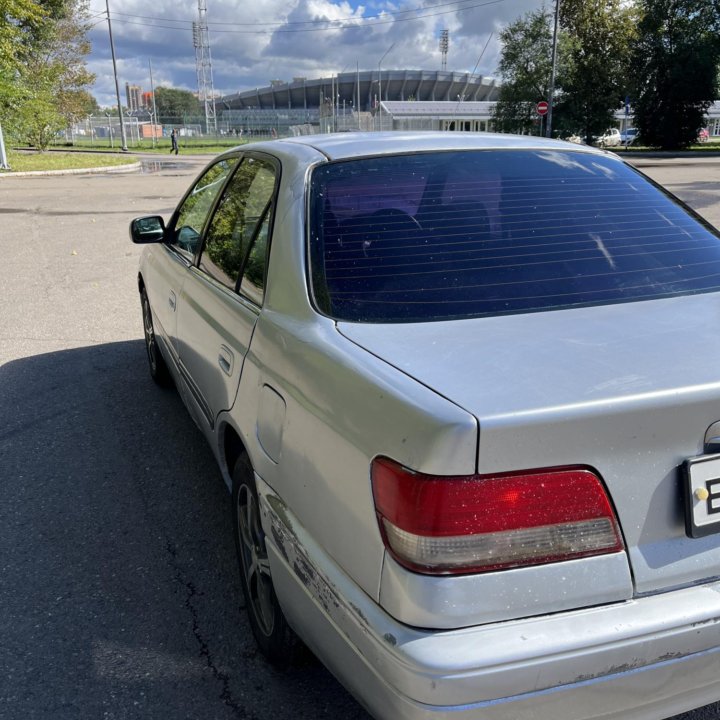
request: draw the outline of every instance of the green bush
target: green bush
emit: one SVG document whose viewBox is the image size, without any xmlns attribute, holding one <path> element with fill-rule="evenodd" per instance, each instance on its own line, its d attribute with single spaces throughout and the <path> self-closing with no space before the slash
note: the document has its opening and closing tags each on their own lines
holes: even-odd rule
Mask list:
<svg viewBox="0 0 720 720">
<path fill-rule="evenodd" d="M 28 99 L 20 105 L 12 123 L 11 131 L 14 138 L 18 141 L 42 151 L 48 147 L 56 135 L 64 126 L 64 120 L 57 110 L 55 104 L 48 99 L 40 96 L 36 96 Z"/>
</svg>

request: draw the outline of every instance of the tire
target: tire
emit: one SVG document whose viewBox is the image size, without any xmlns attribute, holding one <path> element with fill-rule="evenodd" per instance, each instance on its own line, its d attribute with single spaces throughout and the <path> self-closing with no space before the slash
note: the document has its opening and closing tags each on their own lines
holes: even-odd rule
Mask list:
<svg viewBox="0 0 720 720">
<path fill-rule="evenodd" d="M 246 455 L 242 454 L 237 462 L 232 475 L 233 487 L 232 498 L 234 535 L 242 586 L 249 622 L 258 647 L 267 660 L 277 668 L 283 668 L 295 661 L 300 645 L 299 640 L 288 624 L 277 599 L 272 581 L 264 534 L 261 523 L 259 504 L 253 470 Z"/>
<path fill-rule="evenodd" d="M 140 292 L 143 318 L 143 325 L 145 344 L 149 365 L 151 377 L 160 387 L 170 387 L 172 384 L 172 377 L 158 345 L 154 330 L 152 313 L 146 291 L 143 287 Z"/>
</svg>

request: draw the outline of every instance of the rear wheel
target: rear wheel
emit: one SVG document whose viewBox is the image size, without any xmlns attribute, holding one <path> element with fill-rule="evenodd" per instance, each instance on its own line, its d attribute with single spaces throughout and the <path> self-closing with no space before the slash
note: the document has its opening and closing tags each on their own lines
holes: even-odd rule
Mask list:
<svg viewBox="0 0 720 720">
<path fill-rule="evenodd" d="M 158 346 L 156 337 L 154 331 L 152 313 L 146 291 L 143 287 L 140 292 L 143 317 L 143 326 L 145 342 L 151 376 L 156 383 L 163 387 L 169 387 L 172 383 L 172 379 L 168 368 Z"/>
<path fill-rule="evenodd" d="M 262 528 L 258 498 L 253 471 L 247 456 L 243 454 L 236 463 L 233 475 L 233 525 L 243 591 L 249 620 L 253 634 L 261 651 L 270 662 L 279 667 L 285 666 L 295 658 L 299 641 L 287 622 L 274 591 L 264 533 Z"/>
</svg>

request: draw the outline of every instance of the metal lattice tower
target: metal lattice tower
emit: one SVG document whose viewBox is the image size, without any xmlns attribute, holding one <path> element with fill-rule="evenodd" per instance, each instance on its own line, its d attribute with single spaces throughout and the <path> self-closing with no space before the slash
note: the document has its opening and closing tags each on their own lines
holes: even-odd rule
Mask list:
<svg viewBox="0 0 720 720">
<path fill-rule="evenodd" d="M 449 31 L 446 29 L 441 32 L 439 47 L 442 54 L 442 63 L 441 70 L 447 70 L 447 57 L 449 46 Z"/>
<path fill-rule="evenodd" d="M 198 96 L 200 101 L 204 106 L 207 133 L 217 132 L 217 121 L 215 108 L 212 66 L 207 17 L 207 0 L 198 0 L 198 21 L 193 23 L 193 43 L 195 48 L 197 81 L 198 85 Z"/>
</svg>

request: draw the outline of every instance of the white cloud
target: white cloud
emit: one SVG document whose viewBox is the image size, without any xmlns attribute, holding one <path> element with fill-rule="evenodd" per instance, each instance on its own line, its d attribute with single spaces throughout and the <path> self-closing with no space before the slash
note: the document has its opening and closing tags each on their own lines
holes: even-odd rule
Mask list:
<svg viewBox="0 0 720 720">
<path fill-rule="evenodd" d="M 499 55 L 498 32 L 507 23 L 540 5 L 543 0 L 467 0 L 451 3 L 447 0 L 426 0 L 421 10 L 417 0 L 402 2 L 370 1 L 361 5 L 353 0 L 258 0 L 254 2 L 234 0 L 207 0 L 214 83 L 217 92 L 230 93 L 267 85 L 271 79 L 289 80 L 296 76 L 315 78 L 345 71 L 375 69 L 381 57 L 392 46 L 381 66 L 385 69 L 437 70 L 442 66 L 438 43 L 441 29 L 450 30 L 449 70 L 495 75 Z M 150 90 L 148 62 L 152 61 L 155 84 L 196 90 L 195 55 L 192 39 L 192 23 L 198 16 L 197 4 L 191 0 L 154 0 L 109 0 L 122 100 L 126 81 Z M 115 93 L 106 22 L 99 22 L 91 32 L 93 49 L 88 68 L 97 74 L 94 92 L 101 105 L 114 105 Z M 103 0 L 91 0 L 91 13 L 100 21 L 106 7 Z M 336 29 L 318 29 L 318 21 L 334 21 Z M 492 37 L 484 56 L 479 60 L 482 49 L 492 32 Z"/>
</svg>

